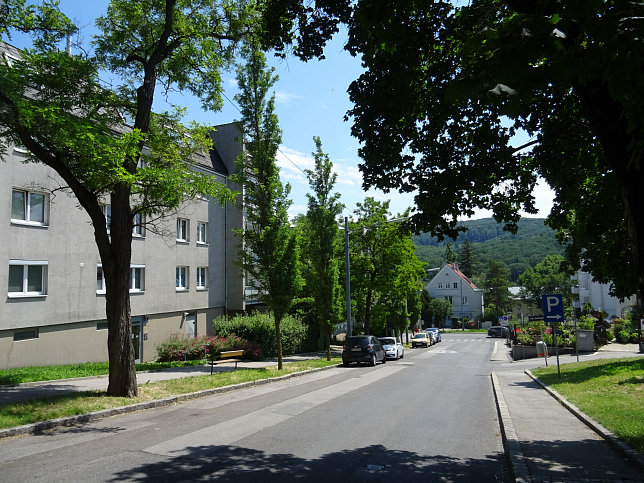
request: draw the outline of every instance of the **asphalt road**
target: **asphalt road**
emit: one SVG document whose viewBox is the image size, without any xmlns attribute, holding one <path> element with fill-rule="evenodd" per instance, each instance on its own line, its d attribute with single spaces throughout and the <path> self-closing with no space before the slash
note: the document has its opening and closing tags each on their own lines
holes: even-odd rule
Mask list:
<svg viewBox="0 0 644 483">
<path fill-rule="evenodd" d="M 445 334 L 442 342 L 428 349 L 408 349 L 404 359 L 372 367 L 339 367 L 301 377 L 202 398 L 173 406 L 143 411 L 37 435 L 0 441 L 0 482 L 97 481 L 254 481 L 440 481 L 499 481 L 507 474 L 493 393 L 489 378 L 494 341 L 482 335 Z"/>
</svg>

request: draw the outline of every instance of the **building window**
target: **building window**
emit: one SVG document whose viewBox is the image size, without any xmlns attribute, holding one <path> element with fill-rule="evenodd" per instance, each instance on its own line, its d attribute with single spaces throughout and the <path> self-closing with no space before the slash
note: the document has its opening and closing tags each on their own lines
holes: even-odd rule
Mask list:
<svg viewBox="0 0 644 483">
<path fill-rule="evenodd" d="M 99 321 L 101 322 L 97 322 L 96 328 L 97 332 L 99 330 L 108 330 L 108 322 L 106 321 Z"/>
<path fill-rule="evenodd" d="M 16 297 L 41 296 L 46 295 L 47 268 L 48 262 L 43 261 L 10 260 L 9 268 L 8 297 Z"/>
<path fill-rule="evenodd" d="M 106 221 L 106 228 L 108 233 L 110 232 L 111 224 L 111 205 L 102 205 L 101 208 Z"/>
<path fill-rule="evenodd" d="M 198 267 L 197 269 L 197 273 L 196 286 L 197 290 L 203 290 L 207 289 L 207 267 Z"/>
<path fill-rule="evenodd" d="M 32 339 L 36 339 L 40 336 L 37 329 L 29 329 L 27 330 L 23 330 L 14 332 L 13 336 L 13 340 L 16 341 L 20 341 Z"/>
<path fill-rule="evenodd" d="M 189 242 L 189 220 L 180 218 L 177 218 L 177 232 L 176 237 L 177 241 L 185 242 Z"/>
<path fill-rule="evenodd" d="M 176 291 L 183 291 L 188 290 L 188 266 L 177 266 L 176 269 Z"/>
<path fill-rule="evenodd" d="M 15 222 L 32 224 L 37 225 L 46 225 L 47 205 L 47 196 L 41 193 L 37 193 L 15 189 L 12 192 L 12 206 L 11 219 Z"/>
<path fill-rule="evenodd" d="M 142 214 L 138 213 L 134 215 L 133 222 L 134 223 L 133 230 L 133 235 L 139 237 L 145 237 L 145 218 Z"/>
<path fill-rule="evenodd" d="M 448 302 L 452 303 L 452 296 L 445 296 L 445 300 L 450 301 Z"/>
<path fill-rule="evenodd" d="M 438 283 L 438 288 L 441 289 L 443 288 L 443 284 L 442 283 Z"/>
<path fill-rule="evenodd" d="M 130 271 L 130 285 L 129 290 L 132 294 L 132 292 L 144 292 L 145 288 L 145 265 L 132 265 Z"/>
<path fill-rule="evenodd" d="M 207 244 L 208 242 L 207 234 L 208 232 L 208 224 L 204 222 L 199 222 L 197 225 L 197 243 L 200 244 Z"/>
<path fill-rule="evenodd" d="M 105 292 L 105 278 L 103 269 L 101 264 L 100 263 L 97 267 L 96 289 L 96 292 L 100 294 L 104 294 Z"/>
<path fill-rule="evenodd" d="M 468 303 L 468 298 L 466 297 L 462 297 L 462 305 L 467 305 Z"/>
<path fill-rule="evenodd" d="M 458 285 L 457 282 L 455 282 L 453 283 L 453 287 L 454 289 L 458 288 L 457 285 Z"/>
</svg>

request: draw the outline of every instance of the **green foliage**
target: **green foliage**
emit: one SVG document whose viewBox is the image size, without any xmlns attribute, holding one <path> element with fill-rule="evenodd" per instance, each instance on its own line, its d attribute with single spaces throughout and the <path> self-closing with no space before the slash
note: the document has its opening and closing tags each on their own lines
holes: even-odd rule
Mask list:
<svg viewBox="0 0 644 483">
<path fill-rule="evenodd" d="M 477 265 L 476 256 L 472 244 L 467 237 L 463 244 L 460 252 L 458 258 L 458 265 L 460 270 L 466 277 L 470 279 L 474 276 L 477 271 Z"/>
<path fill-rule="evenodd" d="M 277 353 L 277 344 L 274 317 L 268 313 L 256 312 L 250 315 L 237 316 L 230 318 L 221 317 L 214 320 L 214 333 L 220 337 L 228 338 L 234 335 L 248 341 L 259 345 L 261 349 L 259 358 L 275 357 Z M 301 352 L 306 342 L 307 332 L 307 327 L 294 317 L 286 316 L 282 320 L 280 326 L 283 353 L 288 355 Z"/>
<path fill-rule="evenodd" d="M 295 43 L 296 53 L 304 58 L 321 54 L 321 46 L 344 21 L 350 34 L 346 49 L 361 58 L 365 71 L 350 85 L 352 132 L 359 140 L 365 186 L 419 193 L 412 224 L 437 236 L 455 236 L 459 218 L 472 216 L 477 208 L 490 209 L 495 219 L 515 231 L 521 210 L 535 214 L 533 186 L 540 175 L 556 193 L 548 223 L 568 245 L 567 257 L 575 270 L 580 265 L 600 282 L 613 281 L 615 294 L 626 297 L 637 290 L 644 293 L 644 218 L 637 214 L 644 212 L 641 188 L 644 184 L 644 96 L 632 94 L 644 90 L 644 45 L 641 41 L 641 2 L 603 0 L 556 2 L 540 0 L 530 2 L 485 0 L 473 2 L 433 2 L 399 1 L 392 10 L 384 0 L 368 2 L 336 1 L 310 7 L 307 2 L 268 1 L 268 40 L 282 47 Z M 517 146 L 516 134 L 528 135 L 529 141 Z"/>
<path fill-rule="evenodd" d="M 350 242 L 352 299 L 356 304 L 356 320 L 363 323 L 365 333 L 384 330 L 387 326 L 402 330 L 407 326 L 410 309 L 415 310 L 416 299 L 413 297 L 422 290 L 422 280 L 424 276 L 424 265 L 417 259 L 409 230 L 396 219 L 392 220 L 388 201 L 380 202 L 368 196 L 363 203 L 358 203 L 354 213 L 357 219 L 349 224 Z M 408 299 L 413 307 L 407 305 Z"/>
<path fill-rule="evenodd" d="M 485 299 L 488 304 L 493 304 L 502 312 L 507 312 L 511 304 L 511 296 L 509 290 L 510 284 L 510 271 L 505 265 L 492 258 L 488 259 L 488 266 L 485 278 Z"/>
<path fill-rule="evenodd" d="M 332 192 L 338 175 L 332 172 L 333 165 L 328 156 L 322 150 L 322 144 L 319 137 L 314 137 L 316 150 L 313 154 L 315 161 L 315 169 L 305 171 L 312 193 L 307 195 L 308 201 L 307 222 L 301 225 L 304 230 L 302 255 L 307 269 L 306 285 L 316 301 L 313 307 L 323 340 L 323 346 L 327 351 L 327 358 L 330 359 L 330 338 L 332 328 L 341 320 L 343 307 L 340 283 L 338 252 L 340 245 L 340 240 L 337 219 L 341 213 L 344 205 L 339 202 L 340 194 Z"/>
<path fill-rule="evenodd" d="M 434 298 L 429 302 L 428 311 L 433 325 L 442 328 L 444 327 L 445 319 L 447 315 L 451 314 L 452 310 L 452 304 L 447 300 L 439 298 Z"/>
<path fill-rule="evenodd" d="M 572 273 L 570 266 L 561 255 L 549 255 L 533 268 L 530 268 L 519 276 L 518 282 L 522 289 L 521 295 L 528 301 L 538 307 L 541 303 L 541 297 L 545 294 L 562 294 L 567 300 L 570 296 L 572 282 L 570 276 Z"/>
</svg>

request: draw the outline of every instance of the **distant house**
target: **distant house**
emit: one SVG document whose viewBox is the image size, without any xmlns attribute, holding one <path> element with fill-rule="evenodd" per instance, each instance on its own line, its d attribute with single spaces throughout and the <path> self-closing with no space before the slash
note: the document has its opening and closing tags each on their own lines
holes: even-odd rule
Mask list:
<svg viewBox="0 0 644 483">
<path fill-rule="evenodd" d="M 461 319 L 473 319 L 479 316 L 483 313 L 483 290 L 476 287 L 458 268 L 457 264 L 445 264 L 433 279 L 427 284 L 426 289 L 432 298 L 441 298 L 450 301 L 452 305 L 452 316 Z"/>
<path fill-rule="evenodd" d="M 606 312 L 609 317 L 622 317 L 636 305 L 636 295 L 622 301 L 615 297 L 610 295 L 610 284 L 603 284 L 595 281 L 590 273 L 580 271 L 571 277 L 573 281 L 572 293 L 573 295 L 573 306 L 576 311 L 581 310 L 586 303 L 590 303 L 592 309 Z"/>
</svg>

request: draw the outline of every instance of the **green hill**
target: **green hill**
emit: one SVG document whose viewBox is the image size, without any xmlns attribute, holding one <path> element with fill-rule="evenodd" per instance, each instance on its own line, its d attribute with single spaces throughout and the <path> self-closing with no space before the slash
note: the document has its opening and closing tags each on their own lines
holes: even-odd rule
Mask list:
<svg viewBox="0 0 644 483">
<path fill-rule="evenodd" d="M 488 258 L 493 258 L 506 264 L 510 270 L 512 280 L 516 281 L 519 275 L 529 267 L 533 267 L 549 254 L 563 254 L 565 248 L 556 241 L 554 230 L 544 225 L 544 218 L 522 218 L 518 224 L 518 230 L 516 235 L 503 231 L 502 226 L 491 218 L 466 221 L 459 223 L 468 230 L 460 234 L 456 240 L 446 239 L 441 242 L 427 234 L 415 235 L 412 240 L 416 246 L 416 253 L 419 259 L 428 263 L 429 267 L 441 267 L 445 261 L 445 250 L 448 242 L 452 243 L 454 249 L 458 254 L 464 241 L 468 239 L 472 244 L 478 267 L 479 274 L 487 267 Z"/>
</svg>

